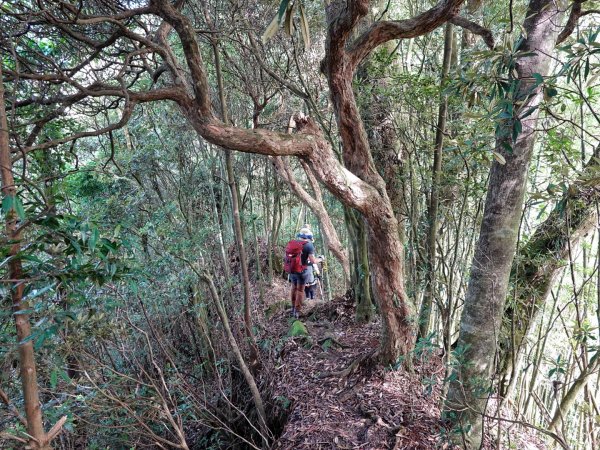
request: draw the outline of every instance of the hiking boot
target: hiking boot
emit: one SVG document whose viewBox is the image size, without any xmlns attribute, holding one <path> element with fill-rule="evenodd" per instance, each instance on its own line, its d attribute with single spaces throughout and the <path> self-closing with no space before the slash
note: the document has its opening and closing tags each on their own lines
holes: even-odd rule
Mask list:
<svg viewBox="0 0 600 450">
<path fill-rule="evenodd" d="M 297 313 L 295 307 L 292 307 L 291 312 L 291 317 L 297 318 Z"/>
<path fill-rule="evenodd" d="M 293 313 L 293 317 L 296 319 L 300 318 L 299 317 L 299 312 L 296 310 L 294 310 Z"/>
</svg>

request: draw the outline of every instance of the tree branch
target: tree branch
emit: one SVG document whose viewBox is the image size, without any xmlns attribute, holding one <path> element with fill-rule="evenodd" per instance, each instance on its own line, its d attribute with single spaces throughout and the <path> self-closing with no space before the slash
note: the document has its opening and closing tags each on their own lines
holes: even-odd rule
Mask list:
<svg viewBox="0 0 600 450">
<path fill-rule="evenodd" d="M 445 23 L 451 17 L 457 13 L 464 0 L 442 0 L 432 8 L 412 18 L 398 21 L 381 21 L 374 24 L 351 44 L 349 51 L 352 66 L 354 70 L 367 55 L 378 46 L 390 40 L 404 38 L 412 38 L 426 34 Z"/>
<path fill-rule="evenodd" d="M 98 136 L 120 128 L 126 125 L 132 114 L 136 102 L 130 101 L 125 105 L 121 119 L 117 122 L 109 125 L 98 130 L 77 133 L 64 138 L 44 142 L 41 144 L 13 150 L 13 153 L 18 152 L 18 156 L 13 157 L 12 162 L 13 163 L 23 158 L 28 153 L 32 151 L 49 149 L 65 143 L 70 142 L 85 137 Z"/>
<path fill-rule="evenodd" d="M 169 0 L 151 0 L 150 5 L 155 13 L 173 26 L 180 39 L 192 80 L 192 85 L 199 114 L 203 117 L 208 119 L 212 118 L 212 112 L 210 100 L 210 91 L 202 57 L 198 43 L 196 38 L 195 29 L 189 19 L 174 7 Z"/>
<path fill-rule="evenodd" d="M 495 45 L 494 38 L 492 32 L 488 29 L 464 17 L 458 15 L 451 18 L 449 22 L 455 25 L 468 30 L 475 34 L 480 36 L 488 47 L 488 48 L 493 49 Z"/>
<path fill-rule="evenodd" d="M 591 14 L 600 13 L 600 10 L 594 10 L 582 11 L 582 4 L 588 0 L 575 0 L 572 5 L 571 11 L 569 17 L 565 26 L 563 30 L 559 35 L 556 42 L 557 45 L 561 43 L 565 40 L 571 35 L 575 28 L 580 17 Z"/>
</svg>

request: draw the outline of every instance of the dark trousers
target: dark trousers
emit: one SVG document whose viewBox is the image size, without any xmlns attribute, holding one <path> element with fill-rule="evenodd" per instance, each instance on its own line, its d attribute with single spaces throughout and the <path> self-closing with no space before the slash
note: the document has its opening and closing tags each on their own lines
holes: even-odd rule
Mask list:
<svg viewBox="0 0 600 450">
<path fill-rule="evenodd" d="M 315 289 L 316 284 L 312 284 L 314 285 L 306 285 L 305 288 L 305 295 L 306 299 L 314 299 Z"/>
</svg>

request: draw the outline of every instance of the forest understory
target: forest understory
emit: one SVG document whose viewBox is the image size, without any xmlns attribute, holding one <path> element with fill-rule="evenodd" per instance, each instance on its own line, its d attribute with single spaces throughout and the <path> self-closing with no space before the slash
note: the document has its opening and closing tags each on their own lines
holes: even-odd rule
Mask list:
<svg viewBox="0 0 600 450">
<path fill-rule="evenodd" d="M 97 0 L 0 0 L 0 448 L 41 450 L 172 449 L 503 449 L 600 450 L 600 0 L 505 0 L 491 3 L 476 0 Z M 298 282 L 298 296 L 310 275 L 323 275 L 317 301 L 306 301 L 297 321 L 284 271 Z"/>
<path fill-rule="evenodd" d="M 266 297 L 264 322 L 259 325 L 264 330 L 259 339 L 270 341 L 269 351 L 264 352 L 265 364 L 259 377 L 267 384 L 271 402 L 277 406 L 282 422 L 282 429 L 272 448 L 277 449 L 415 449 L 454 449 L 448 438 L 452 432 L 442 420 L 440 398 L 445 369 L 442 358 L 443 349 L 435 345 L 425 345 L 416 351 L 412 373 L 405 370 L 402 365 L 384 367 L 376 362 L 375 351 L 379 344 L 380 322 L 376 321 L 366 324 L 356 323 L 354 300 L 349 294 L 335 298 L 331 303 L 321 299 L 306 301 L 300 320 L 305 327 L 294 326 L 295 319 L 290 317 L 288 301 L 280 300 L 289 296 L 289 285 L 282 280 L 276 280 Z M 501 419 L 516 420 L 510 407 L 504 407 L 500 415 L 501 420 L 490 419 L 482 449 L 513 448 L 532 450 L 549 448 L 531 430 Z M 497 413 L 497 400 L 491 399 L 489 409 L 493 414 Z M 501 442 L 497 438 L 498 424 L 501 428 Z M 300 334 L 293 337 L 294 330 Z"/>
</svg>

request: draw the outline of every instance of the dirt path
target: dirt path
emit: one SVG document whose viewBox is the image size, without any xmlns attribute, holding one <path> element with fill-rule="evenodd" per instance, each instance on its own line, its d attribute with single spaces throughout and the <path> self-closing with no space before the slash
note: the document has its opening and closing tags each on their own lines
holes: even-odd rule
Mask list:
<svg viewBox="0 0 600 450">
<path fill-rule="evenodd" d="M 443 445 L 439 415 L 437 385 L 429 388 L 421 383 L 424 377 L 435 379 L 444 375 L 440 357 L 430 354 L 417 366 L 414 374 L 408 374 L 404 370 L 386 369 L 368 362 L 359 367 L 355 362 L 367 359 L 378 346 L 379 323 L 360 325 L 355 323 L 352 302 L 344 297 L 328 303 L 321 301 L 306 302 L 301 319 L 308 332 L 308 336 L 289 337 L 293 322 L 283 304 L 269 319 L 270 334 L 278 336 L 273 355 L 275 360 L 271 401 L 288 410 L 289 416 L 282 433 L 273 448 L 278 449 L 434 449 Z"/>
</svg>

